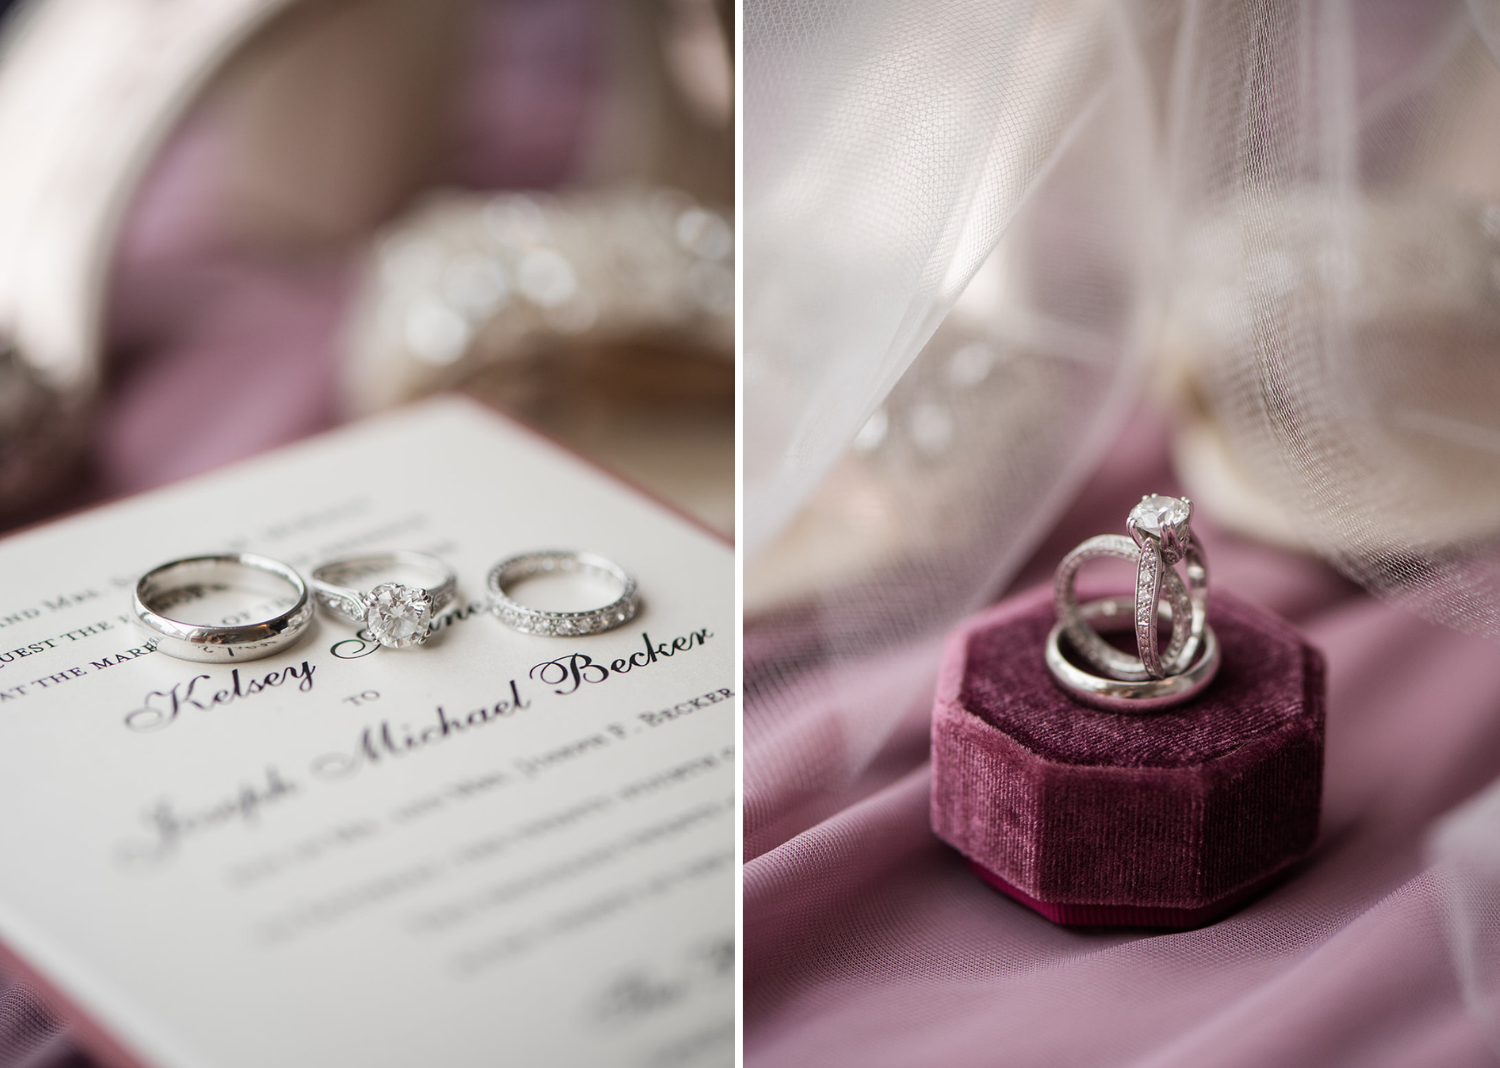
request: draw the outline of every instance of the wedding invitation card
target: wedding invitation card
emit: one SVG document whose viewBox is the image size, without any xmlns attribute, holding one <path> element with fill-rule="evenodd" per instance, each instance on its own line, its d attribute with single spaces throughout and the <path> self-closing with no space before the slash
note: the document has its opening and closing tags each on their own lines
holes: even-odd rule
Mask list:
<svg viewBox="0 0 1500 1068">
<path fill-rule="evenodd" d="M 561 1065 L 697 1066 L 734 1063 L 734 574 L 732 550 L 666 508 L 471 401 L 446 397 L 346 428 L 250 462 L 0 541 L 0 945 L 72 1015 L 100 1059 L 158 1068 Z M 248 550 L 289 563 L 304 575 L 330 558 L 394 549 L 431 553 L 455 567 L 459 590 L 424 645 L 392 650 L 323 611 L 298 643 L 271 657 L 228 666 L 180 661 L 160 652 L 128 612 L 136 578 L 179 556 Z M 642 609 L 627 625 L 586 637 L 540 637 L 511 631 L 484 608 L 486 571 L 515 552 L 586 549 L 617 562 L 638 579 Z M 208 590 L 197 610 L 254 617 L 261 606 Z"/>
</svg>

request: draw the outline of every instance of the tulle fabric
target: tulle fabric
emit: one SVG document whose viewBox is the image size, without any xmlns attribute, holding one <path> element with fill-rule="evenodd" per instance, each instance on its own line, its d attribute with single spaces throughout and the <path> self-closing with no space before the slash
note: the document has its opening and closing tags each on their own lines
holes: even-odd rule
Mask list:
<svg viewBox="0 0 1500 1068">
<path fill-rule="evenodd" d="M 1240 498 L 1370 589 L 1435 620 L 1500 637 L 1500 153 L 1490 132 L 1500 117 L 1500 70 L 1480 31 L 1495 14 L 1492 5 L 1347 3 L 1289 5 L 1267 13 L 1252 5 L 1201 5 L 1184 24 L 1168 153 L 1174 223 L 1164 349 L 1182 372 L 1204 416 L 1194 442 L 1225 460 Z"/>
<path fill-rule="evenodd" d="M 747 0 L 745 11 L 744 430 L 746 855 L 757 858 L 827 820 L 882 763 L 923 691 L 943 631 L 1008 586 L 1099 461 L 1146 383 L 1173 414 L 1174 467 L 1205 516 L 1264 541 L 1317 553 L 1373 594 L 1482 639 L 1500 637 L 1500 146 L 1500 5 L 1484 0 L 1408 4 L 1385 0 L 1228 4 L 1177 0 L 1010 2 Z M 1500 845 L 1487 845 L 1495 864 L 1451 864 L 1437 894 L 1450 903 L 1455 947 L 1496 947 Z M 1472 1005 L 1499 1005 L 1494 968 L 1459 968 Z M 1488 820 L 1473 842 L 1500 843 L 1500 805 Z"/>
<path fill-rule="evenodd" d="M 1098 0 L 992 4 L 976 0 L 856 4 L 753 0 L 745 6 L 744 293 L 746 409 L 744 525 L 747 553 L 754 555 L 788 523 L 929 340 L 981 265 L 994 260 L 984 310 L 1017 304 L 1013 317 L 981 313 L 977 330 L 1073 325 L 1082 314 L 1089 337 L 1046 337 L 1045 357 L 1092 356 L 1105 383 L 1119 354 L 1120 319 L 1133 302 L 1116 290 L 1130 282 L 1138 249 L 1118 231 L 1134 227 L 1141 189 L 1143 95 L 1117 10 Z M 1067 198 L 1069 179 L 1086 187 L 1071 196 L 1089 214 L 1062 236 L 1109 276 L 1089 309 L 1046 307 L 1060 287 L 1036 274 L 1078 258 L 1015 236 L 1014 248 L 997 252 L 997 242 L 1021 218 L 1038 218 L 1048 191 Z"/>
<path fill-rule="evenodd" d="M 1153 115 L 1140 58 L 1121 10 L 1105 3 L 1064 1 L 1037 5 L 749 3 L 745 10 L 744 496 L 747 825 L 752 841 L 780 815 L 758 812 L 755 776 L 772 763 L 810 783 L 854 774 L 879 746 L 914 693 L 904 663 L 924 657 L 952 620 L 993 596 L 1052 523 L 1120 423 L 1138 358 L 1151 219 Z M 838 738 L 805 738 L 811 706 L 836 709 Z"/>
</svg>

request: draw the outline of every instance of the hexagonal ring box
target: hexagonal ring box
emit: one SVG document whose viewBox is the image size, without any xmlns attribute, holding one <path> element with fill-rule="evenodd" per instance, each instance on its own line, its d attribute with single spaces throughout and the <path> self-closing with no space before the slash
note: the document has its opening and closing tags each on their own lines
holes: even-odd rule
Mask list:
<svg viewBox="0 0 1500 1068">
<path fill-rule="evenodd" d="M 965 856 L 977 875 L 1057 924 L 1191 928 L 1213 921 L 1260 893 L 1311 847 L 1318 828 L 1324 741 L 1324 669 L 1322 656 L 1285 621 L 1218 590 L 1208 612 L 1224 654 L 1218 675 L 1203 693 L 1184 705 L 1146 714 L 1106 712 L 1077 702 L 1055 683 L 1043 662 L 1043 644 L 1055 618 L 1049 588 L 998 605 L 961 625 L 949 638 L 937 688 L 932 729 L 932 823 L 935 833 Z"/>
</svg>

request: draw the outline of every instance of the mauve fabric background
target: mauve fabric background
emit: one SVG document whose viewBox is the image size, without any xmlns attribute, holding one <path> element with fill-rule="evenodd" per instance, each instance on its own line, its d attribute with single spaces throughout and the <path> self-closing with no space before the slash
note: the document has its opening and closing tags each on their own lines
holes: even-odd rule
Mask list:
<svg viewBox="0 0 1500 1068">
<path fill-rule="evenodd" d="M 1447 630 L 1375 600 L 1317 561 L 1238 538 L 1203 517 L 1195 524 L 1205 543 L 1214 583 L 1295 623 L 1328 657 L 1328 704 L 1322 831 L 1314 850 L 1286 882 L 1217 924 L 1187 933 L 1059 928 L 985 885 L 929 830 L 929 689 L 871 759 L 849 774 L 833 713 L 808 706 L 793 725 L 745 723 L 745 1064 L 753 1066 L 1063 1066 L 1480 1066 L 1498 1063 L 1463 1004 L 1445 939 L 1440 881 L 1424 856 L 1424 838 L 1435 819 L 1500 775 L 1500 656 L 1493 642 Z M 1144 413 L 1130 427 L 1013 586 L 1018 591 L 1046 581 L 1060 556 L 1088 535 L 1115 530 L 1143 492 L 1176 492 L 1162 420 Z M 884 661 L 933 678 L 940 654 L 931 649 Z"/>
<path fill-rule="evenodd" d="M 76 485 L 38 511 L 12 518 L 13 527 L 187 477 L 330 428 L 339 420 L 335 385 L 340 329 L 365 244 L 294 255 L 245 254 L 228 243 L 214 213 L 217 169 L 223 166 L 211 96 L 187 116 L 150 170 L 124 227 L 111 283 L 106 397 L 97 418 L 86 470 Z M 612 14 L 606 0 L 487 0 L 470 42 L 462 91 L 454 104 L 448 146 L 434 179 L 442 184 L 485 189 L 553 186 L 570 177 L 601 87 Z M 82 1068 L 95 1063 L 26 988 L 0 976 L 0 1068 Z"/>
</svg>

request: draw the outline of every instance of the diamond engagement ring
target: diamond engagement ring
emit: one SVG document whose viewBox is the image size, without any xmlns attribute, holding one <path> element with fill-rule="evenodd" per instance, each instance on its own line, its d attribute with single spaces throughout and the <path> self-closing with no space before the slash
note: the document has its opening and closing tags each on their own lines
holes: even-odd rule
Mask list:
<svg viewBox="0 0 1500 1068">
<path fill-rule="evenodd" d="M 388 648 L 403 648 L 427 641 L 433 616 L 452 600 L 456 591 L 456 577 L 452 568 L 437 558 L 420 552 L 393 551 L 381 553 L 347 557 L 324 563 L 311 572 L 311 586 L 318 602 L 334 615 L 365 629 L 373 640 Z M 385 581 L 366 591 L 353 584 L 371 575 L 387 573 L 396 569 L 413 571 L 430 580 L 422 586 Z"/>
<path fill-rule="evenodd" d="M 287 564 L 248 552 L 181 558 L 156 567 L 139 578 L 132 600 L 132 612 L 138 623 L 154 635 L 157 650 L 180 659 L 202 662 L 246 661 L 269 656 L 291 645 L 308 626 L 314 612 L 308 589 L 300 575 Z M 205 595 L 225 590 L 246 591 L 269 598 L 248 611 L 248 620 L 244 615 L 229 617 L 217 625 L 189 623 L 166 613 L 179 611 L 178 606 L 202 600 Z"/>
<path fill-rule="evenodd" d="M 1192 659 L 1204 631 L 1207 597 L 1207 566 L 1202 550 L 1190 527 L 1192 504 L 1189 499 L 1146 494 L 1127 516 L 1127 531 L 1140 549 L 1135 602 L 1135 626 L 1140 657 L 1148 675 L 1153 678 L 1161 678 L 1184 669 Z M 1164 574 L 1171 571 L 1179 561 L 1185 562 L 1192 613 L 1188 639 L 1179 654 L 1180 662 L 1162 663 L 1157 646 L 1157 606 Z"/>
<path fill-rule="evenodd" d="M 608 559 L 590 552 L 554 550 L 523 553 L 504 560 L 490 570 L 487 582 L 490 608 L 502 622 L 523 633 L 551 636 L 584 636 L 609 630 L 633 619 L 639 607 L 636 580 L 621 567 Z M 602 607 L 584 611 L 553 611 L 528 606 L 510 598 L 509 589 L 527 579 L 545 575 L 579 573 L 599 576 L 619 588 L 615 599 Z"/>
<path fill-rule="evenodd" d="M 1087 540 L 1066 557 L 1057 571 L 1055 594 L 1058 618 L 1079 656 L 1093 667 L 1115 678 L 1129 680 L 1158 679 L 1181 673 L 1192 663 L 1202 640 L 1207 604 L 1207 566 L 1203 551 L 1190 526 L 1192 504 L 1188 499 L 1146 494 L 1131 511 L 1125 523 L 1131 538 L 1107 535 Z M 1135 601 L 1136 657 L 1111 647 L 1080 618 L 1074 586 L 1078 569 L 1090 560 L 1106 555 L 1126 559 L 1136 564 Z M 1164 656 L 1158 648 L 1158 605 L 1165 591 L 1172 606 L 1173 633 Z M 1186 598 L 1174 565 L 1184 563 L 1187 577 Z"/>
</svg>

